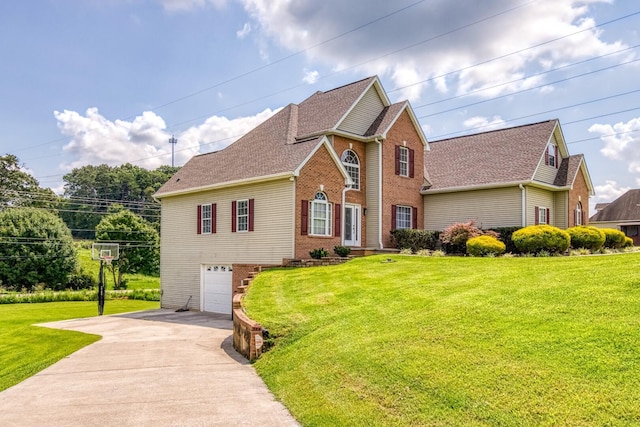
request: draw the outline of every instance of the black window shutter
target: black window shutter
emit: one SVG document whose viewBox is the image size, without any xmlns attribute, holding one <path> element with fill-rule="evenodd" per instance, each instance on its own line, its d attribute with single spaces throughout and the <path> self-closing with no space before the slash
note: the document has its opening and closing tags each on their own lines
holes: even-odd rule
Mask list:
<svg viewBox="0 0 640 427">
<path fill-rule="evenodd" d="M 413 149 L 409 149 L 409 177 L 412 178 L 414 177 L 414 160 L 415 154 Z"/>
<path fill-rule="evenodd" d="M 248 204 L 249 204 L 248 209 L 248 231 L 254 231 L 254 199 L 249 199 Z"/>
<path fill-rule="evenodd" d="M 301 203 L 301 235 L 307 235 L 308 233 L 308 211 L 309 205 L 307 200 L 302 200 Z"/>
<path fill-rule="evenodd" d="M 396 226 L 396 222 L 397 216 L 396 218 L 397 212 L 397 207 L 396 205 L 392 205 L 391 208 L 392 208 L 391 217 L 391 230 L 393 230 L 397 228 Z"/>
<path fill-rule="evenodd" d="M 555 166 L 557 170 L 559 166 L 558 150 L 558 147 L 556 146 L 554 146 L 555 154 Z"/>
<path fill-rule="evenodd" d="M 418 227 L 418 211 L 417 207 L 412 207 L 412 227 L 413 229 L 417 229 Z"/>
<path fill-rule="evenodd" d="M 216 231 L 217 213 L 217 207 L 215 203 L 211 203 L 211 230 L 212 234 L 215 234 L 217 230 Z"/>
<path fill-rule="evenodd" d="M 197 205 L 197 234 L 202 234 L 202 207 L 201 205 Z"/>
<path fill-rule="evenodd" d="M 550 224 L 550 209 L 548 208 L 546 208 L 546 224 Z"/>
<path fill-rule="evenodd" d="M 237 228 L 237 203 L 236 201 L 232 201 L 232 232 L 236 232 Z"/>
<path fill-rule="evenodd" d="M 539 223 L 539 207 L 536 206 L 535 209 L 535 225 L 538 225 Z"/>
<path fill-rule="evenodd" d="M 396 145 L 395 148 L 395 175 L 400 175 L 400 146 Z"/>
<path fill-rule="evenodd" d="M 334 211 L 334 236 L 337 237 L 341 237 L 341 204 L 335 204 Z"/>
</svg>

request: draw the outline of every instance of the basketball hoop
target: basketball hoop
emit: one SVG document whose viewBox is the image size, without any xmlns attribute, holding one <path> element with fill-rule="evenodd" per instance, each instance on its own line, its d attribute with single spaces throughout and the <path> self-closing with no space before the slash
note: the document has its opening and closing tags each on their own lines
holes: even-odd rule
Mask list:
<svg viewBox="0 0 640 427">
<path fill-rule="evenodd" d="M 114 257 L 110 255 L 106 255 L 101 258 L 102 262 L 103 260 L 107 265 L 111 264 L 111 263 L 114 258 Z"/>
</svg>

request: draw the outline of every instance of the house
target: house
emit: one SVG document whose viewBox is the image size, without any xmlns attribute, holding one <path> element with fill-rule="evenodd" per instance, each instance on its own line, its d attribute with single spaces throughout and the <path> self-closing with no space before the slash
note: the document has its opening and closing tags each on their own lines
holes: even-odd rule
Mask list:
<svg viewBox="0 0 640 427">
<path fill-rule="evenodd" d="M 390 230 L 397 228 L 423 228 L 423 203 L 420 191 L 424 184 L 424 153 L 430 146 L 408 101 L 391 103 L 376 76 L 324 92 L 317 92 L 299 104 L 290 104 L 225 149 L 193 157 L 154 195 L 161 203 L 161 265 L 162 307 L 183 307 L 191 297 L 190 308 L 230 314 L 232 294 L 255 265 L 281 264 L 284 259 L 309 257 L 309 251 L 320 247 L 332 251 L 335 246 L 344 245 L 355 248 L 382 249 L 391 245 Z"/>
<path fill-rule="evenodd" d="M 430 141 L 430 150 L 425 153 L 426 185 L 421 189 L 424 205 L 424 228 L 431 230 L 441 230 L 453 223 L 473 220 L 480 228 L 517 227 L 539 224 L 550 224 L 563 229 L 588 222 L 589 197 L 595 193 L 583 155 L 570 155 L 558 120 L 550 120 L 542 122 L 436 141 Z"/>
<path fill-rule="evenodd" d="M 595 207 L 601 206 L 594 215 L 589 220 L 590 225 L 601 228 L 612 228 L 620 230 L 624 232 L 626 236 L 632 238 L 635 246 L 640 245 L 639 227 L 640 225 L 640 189 L 631 189 L 612 202 L 607 204 L 599 204 Z"/>
<path fill-rule="evenodd" d="M 233 294 L 256 265 L 279 265 L 286 259 L 308 258 L 311 250 L 325 248 L 331 252 L 338 245 L 349 246 L 356 252 L 385 250 L 393 245 L 390 232 L 398 228 L 441 230 L 455 222 L 474 220 L 483 228 L 548 223 L 564 228 L 587 221 L 588 198 L 594 192 L 583 156 L 570 156 L 557 120 L 429 143 L 408 101 L 391 103 L 377 77 L 370 77 L 332 90 L 317 92 L 298 104 L 290 104 L 222 151 L 192 157 L 154 196 L 161 202 L 161 266 L 162 308 L 178 308 L 187 304 L 192 309 L 230 314 Z"/>
</svg>

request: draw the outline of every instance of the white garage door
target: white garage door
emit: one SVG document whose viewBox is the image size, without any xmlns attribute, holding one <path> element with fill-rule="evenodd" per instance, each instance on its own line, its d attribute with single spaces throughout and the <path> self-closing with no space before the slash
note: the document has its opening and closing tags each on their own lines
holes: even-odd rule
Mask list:
<svg viewBox="0 0 640 427">
<path fill-rule="evenodd" d="M 218 313 L 231 314 L 232 306 L 232 267 L 229 265 L 205 265 L 203 271 L 203 306 L 204 311 Z"/>
</svg>

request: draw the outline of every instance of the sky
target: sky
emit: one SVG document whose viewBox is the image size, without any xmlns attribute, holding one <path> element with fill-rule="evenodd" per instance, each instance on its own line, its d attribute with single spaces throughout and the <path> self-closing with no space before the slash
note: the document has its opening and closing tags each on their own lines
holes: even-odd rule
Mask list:
<svg viewBox="0 0 640 427">
<path fill-rule="evenodd" d="M 0 2 L 0 123 L 3 131 L 0 154 L 14 154 L 41 185 L 62 193 L 64 173 L 85 165 L 130 163 L 150 169 L 173 163 L 181 166 L 194 155 L 222 149 L 289 103 L 298 103 L 319 90 L 327 90 L 377 74 L 392 102 L 409 100 L 429 141 L 558 118 L 571 154 L 584 154 L 596 194 L 589 204 L 611 201 L 629 189 L 640 187 L 640 4 L 632 0 L 393 0 L 13 0 Z M 173 147 L 168 140 L 173 136 L 179 141 Z"/>
</svg>

